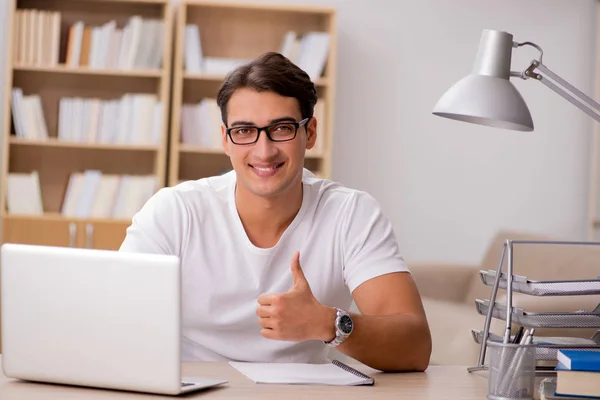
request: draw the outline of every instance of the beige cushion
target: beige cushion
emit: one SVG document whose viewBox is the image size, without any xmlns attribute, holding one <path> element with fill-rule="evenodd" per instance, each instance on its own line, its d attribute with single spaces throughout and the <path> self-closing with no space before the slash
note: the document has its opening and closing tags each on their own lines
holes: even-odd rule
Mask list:
<svg viewBox="0 0 600 400">
<path fill-rule="evenodd" d="M 478 314 L 474 305 L 449 302 L 424 298 L 423 303 L 432 335 L 433 348 L 430 361 L 430 365 L 456 365 L 473 366 L 477 364 L 480 347 L 472 338 L 471 329 L 483 330 L 485 317 Z M 503 329 L 502 321 L 492 320 L 491 331 L 500 334 Z"/>
</svg>

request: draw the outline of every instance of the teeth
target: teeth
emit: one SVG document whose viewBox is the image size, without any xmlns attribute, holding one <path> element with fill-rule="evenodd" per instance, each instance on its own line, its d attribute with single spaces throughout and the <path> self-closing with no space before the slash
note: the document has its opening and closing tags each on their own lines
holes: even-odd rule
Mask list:
<svg viewBox="0 0 600 400">
<path fill-rule="evenodd" d="M 274 166 L 272 167 L 265 168 L 261 167 L 253 167 L 256 169 L 260 171 L 262 171 L 266 172 L 271 170 L 276 169 L 276 166 Z"/>
</svg>

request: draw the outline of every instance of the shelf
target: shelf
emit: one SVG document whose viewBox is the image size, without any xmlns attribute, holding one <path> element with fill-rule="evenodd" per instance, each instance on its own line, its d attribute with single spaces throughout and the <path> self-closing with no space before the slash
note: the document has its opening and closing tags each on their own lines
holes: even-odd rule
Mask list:
<svg viewBox="0 0 600 400">
<path fill-rule="evenodd" d="M 45 140 L 36 140 L 22 139 L 12 136 L 10 139 L 10 144 L 16 146 L 46 147 L 61 148 L 84 149 L 115 151 L 158 151 L 158 146 L 156 145 L 117 144 L 105 143 L 99 143 L 71 142 L 55 139 L 57 138 L 52 138 Z"/>
<path fill-rule="evenodd" d="M 246 9 L 248 10 L 271 11 L 278 11 L 299 13 L 328 14 L 333 14 L 337 11 L 334 7 L 326 6 L 304 5 L 281 4 L 273 3 L 255 3 L 227 2 L 223 2 L 216 0 L 195 0 L 191 1 L 188 1 L 188 6 L 199 7 L 228 8 L 233 8 L 240 10 Z"/>
<path fill-rule="evenodd" d="M 119 219 L 97 218 L 91 218 L 69 217 L 64 216 L 58 213 L 51 213 L 49 212 L 42 215 L 26 215 L 8 214 L 5 212 L 2 219 L 7 219 L 39 221 L 55 221 L 72 222 L 95 223 L 105 223 L 126 224 L 130 224 L 132 220 Z"/>
<path fill-rule="evenodd" d="M 595 295 L 600 294 L 600 279 L 572 280 L 532 281 L 523 276 L 513 274 L 513 280 L 512 285 L 513 291 L 525 294 L 539 296 L 558 296 L 581 295 Z M 486 271 L 481 270 L 480 277 L 483 283 L 489 286 L 493 286 L 495 282 L 497 275 L 496 271 L 492 270 Z M 505 273 L 501 273 L 499 283 L 499 287 L 503 289 L 507 288 L 507 278 Z"/>
<path fill-rule="evenodd" d="M 600 303 L 594 310 L 590 311 L 583 310 L 571 312 L 526 312 L 519 308 L 513 307 L 511 320 L 525 327 L 534 328 L 600 328 Z M 506 320 L 506 306 L 498 302 L 493 306 L 492 317 L 502 320 Z M 481 315 L 486 316 L 489 306 L 489 300 L 481 300 L 477 299 L 476 304 L 477 312 Z"/>
<path fill-rule="evenodd" d="M 17 72 L 31 72 L 42 73 L 63 74 L 86 75 L 121 77 L 132 78 L 160 78 L 163 74 L 163 70 L 139 69 L 133 69 L 129 70 L 123 69 L 103 69 L 99 68 L 95 69 L 86 67 L 70 67 L 63 64 L 55 66 L 20 65 L 14 65 L 13 70 Z"/>
<path fill-rule="evenodd" d="M 220 154 L 225 155 L 224 149 L 220 148 L 209 148 L 196 145 L 182 144 L 180 146 L 180 153 L 199 154 Z"/>
<path fill-rule="evenodd" d="M 215 74 L 191 73 L 186 73 L 182 76 L 187 80 L 193 81 L 216 82 L 221 82 L 225 79 L 225 75 Z M 322 77 L 313 82 L 316 86 L 323 87 L 327 86 L 329 81 L 327 77 Z"/>
<path fill-rule="evenodd" d="M 181 144 L 179 148 L 180 153 L 191 154 L 203 154 L 226 155 L 223 149 L 219 147 L 220 148 L 208 148 L 196 145 Z M 323 157 L 323 155 L 319 153 L 308 151 L 310 152 L 306 152 L 305 159 L 318 159 Z"/>
</svg>

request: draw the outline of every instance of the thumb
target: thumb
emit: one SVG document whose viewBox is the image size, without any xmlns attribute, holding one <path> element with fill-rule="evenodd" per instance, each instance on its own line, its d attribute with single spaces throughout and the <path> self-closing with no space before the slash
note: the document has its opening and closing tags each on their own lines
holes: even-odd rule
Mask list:
<svg viewBox="0 0 600 400">
<path fill-rule="evenodd" d="M 309 287 L 308 282 L 302 270 L 299 260 L 300 254 L 299 252 L 295 252 L 292 258 L 291 265 L 291 269 L 294 282 L 294 288 L 298 289 L 302 289 L 308 287 Z"/>
</svg>

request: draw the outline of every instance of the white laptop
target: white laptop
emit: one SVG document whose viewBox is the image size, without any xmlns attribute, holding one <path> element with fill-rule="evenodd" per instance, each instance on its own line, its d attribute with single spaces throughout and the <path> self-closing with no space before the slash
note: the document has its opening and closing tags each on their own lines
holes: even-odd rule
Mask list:
<svg viewBox="0 0 600 400">
<path fill-rule="evenodd" d="M 228 382 L 223 380 L 190 378 L 181 378 L 181 331 L 180 270 L 179 259 L 175 256 L 129 253 L 113 251 L 15 244 L 4 244 L 0 249 L 2 365 L 5 376 L 17 379 L 121 390 L 174 395 L 219 385 Z"/>
</svg>

